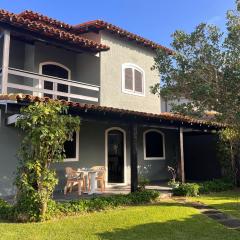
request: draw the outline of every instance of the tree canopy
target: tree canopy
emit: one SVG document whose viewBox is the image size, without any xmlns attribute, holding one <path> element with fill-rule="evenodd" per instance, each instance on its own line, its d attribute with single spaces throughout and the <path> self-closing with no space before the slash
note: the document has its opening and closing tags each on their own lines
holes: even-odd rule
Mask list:
<svg viewBox="0 0 240 240">
<path fill-rule="evenodd" d="M 203 116 L 205 111 L 214 111 L 218 112 L 217 119 L 229 124 L 240 124 L 240 10 L 237 6 L 236 9 L 228 11 L 226 17 L 226 33 L 221 32 L 218 27 L 204 23 L 198 25 L 193 32 L 189 33 L 178 30 L 173 33 L 173 39 L 171 45 L 174 54 L 169 54 L 162 50 L 158 50 L 153 69 L 157 69 L 161 77 L 161 84 L 157 84 L 151 87 L 152 93 L 160 95 L 169 100 L 184 98 L 189 99 L 188 103 L 173 106 L 173 111 L 175 111 L 191 115 Z"/>
</svg>

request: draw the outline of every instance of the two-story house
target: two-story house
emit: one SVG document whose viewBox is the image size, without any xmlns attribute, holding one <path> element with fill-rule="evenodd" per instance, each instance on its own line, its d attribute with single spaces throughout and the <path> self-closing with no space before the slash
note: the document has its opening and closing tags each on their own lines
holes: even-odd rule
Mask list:
<svg viewBox="0 0 240 240">
<path fill-rule="evenodd" d="M 157 49 L 163 49 L 171 55 L 171 50 L 151 41 L 106 22 L 98 20 L 80 24 L 73 26 L 30 11 L 25 11 L 19 14 L 10 13 L 4 10 L 0 10 L 0 56 L 1 75 L 0 84 L 1 88 L 0 103 L 0 195 L 11 195 L 14 191 L 13 184 L 14 174 L 18 161 L 16 154 L 23 134 L 14 125 L 21 106 L 26 105 L 32 102 L 52 98 L 65 101 L 69 106 L 69 113 L 81 116 L 81 130 L 74 135 L 74 141 L 65 144 L 66 158 L 64 162 L 55 165 L 60 181 L 58 188 L 61 189 L 64 183 L 65 167 L 69 166 L 77 168 L 98 165 L 105 166 L 107 170 L 106 179 L 108 186 L 129 185 L 135 190 L 137 182 L 137 175 L 141 174 L 153 181 L 168 180 L 167 165 L 175 166 L 179 162 L 183 181 L 185 176 L 184 169 L 193 169 L 195 164 L 199 174 L 202 162 L 184 166 L 184 151 L 186 157 L 192 158 L 184 144 L 185 135 L 209 134 L 212 130 L 218 129 L 220 125 L 169 113 L 161 113 L 161 102 L 158 97 L 150 93 L 149 87 L 159 81 L 158 73 L 151 70 Z M 212 161 L 208 171 L 211 176 L 215 176 L 219 174 L 216 161 Z M 202 156 L 204 146 L 199 147 Z"/>
</svg>

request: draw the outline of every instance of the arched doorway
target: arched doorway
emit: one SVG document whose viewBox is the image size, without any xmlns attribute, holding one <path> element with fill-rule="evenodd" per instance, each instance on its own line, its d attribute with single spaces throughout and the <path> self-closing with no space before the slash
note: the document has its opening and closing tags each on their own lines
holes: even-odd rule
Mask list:
<svg viewBox="0 0 240 240">
<path fill-rule="evenodd" d="M 124 130 L 120 128 L 111 128 L 106 131 L 106 158 L 107 178 L 107 182 L 110 183 L 125 183 L 125 179 L 126 153 L 126 134 Z"/>
</svg>

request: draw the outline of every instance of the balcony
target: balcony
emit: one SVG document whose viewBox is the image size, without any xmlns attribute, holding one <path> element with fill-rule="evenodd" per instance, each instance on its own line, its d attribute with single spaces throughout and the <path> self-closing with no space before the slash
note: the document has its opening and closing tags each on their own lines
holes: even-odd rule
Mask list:
<svg viewBox="0 0 240 240">
<path fill-rule="evenodd" d="M 99 103 L 99 96 L 100 88 L 99 86 L 61 78 L 45 75 L 33 72 L 26 71 L 21 69 L 7 67 L 7 81 L 4 82 L 3 87 L 1 84 L 1 92 L 6 94 L 13 93 L 18 93 L 29 94 L 34 96 L 45 97 L 49 97 L 53 99 L 63 99 L 69 101 L 89 103 Z M 2 69 L 0 69 L 0 75 L 2 79 Z"/>
</svg>

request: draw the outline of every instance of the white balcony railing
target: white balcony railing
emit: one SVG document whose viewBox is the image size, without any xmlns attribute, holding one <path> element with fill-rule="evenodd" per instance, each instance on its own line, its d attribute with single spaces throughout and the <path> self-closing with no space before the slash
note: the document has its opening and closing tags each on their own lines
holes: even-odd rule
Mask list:
<svg viewBox="0 0 240 240">
<path fill-rule="evenodd" d="M 81 102 L 85 101 L 94 102 L 99 102 L 99 95 L 100 87 L 98 86 L 80 82 L 40 74 L 19 69 L 13 68 L 8 68 L 7 93 L 26 93 L 36 96 L 42 97 L 46 96 L 55 99 L 64 99 L 70 101 L 74 101 Z"/>
</svg>

